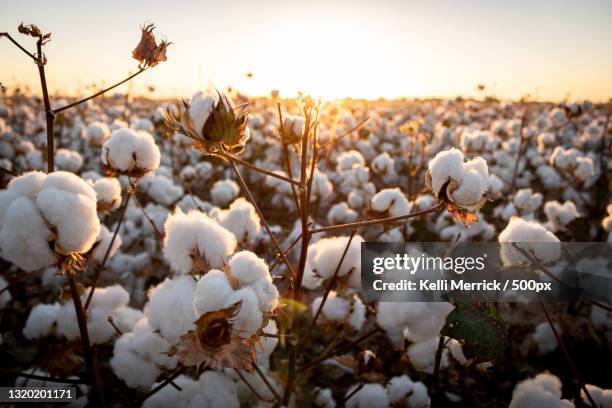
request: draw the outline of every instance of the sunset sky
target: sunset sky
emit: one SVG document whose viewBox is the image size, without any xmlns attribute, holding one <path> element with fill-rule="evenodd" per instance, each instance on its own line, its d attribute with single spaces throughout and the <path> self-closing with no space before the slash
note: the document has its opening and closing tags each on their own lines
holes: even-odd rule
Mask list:
<svg viewBox="0 0 612 408">
<path fill-rule="evenodd" d="M 353 97 L 414 97 L 475 95 L 478 82 L 487 85 L 487 92 L 501 98 L 519 98 L 526 94 L 546 100 L 578 99 L 605 100 L 612 96 L 612 1 L 446 1 L 418 2 L 394 0 L 370 1 L 353 0 L 309 1 L 208 1 L 82 1 L 0 1 L 0 31 L 8 31 L 30 49 L 34 50 L 34 42 L 16 32 L 19 22 L 34 23 L 54 35 L 46 48 L 48 77 L 52 91 L 63 93 L 83 93 L 85 84 L 117 81 L 136 69 L 137 62 L 131 58 L 131 51 L 139 40 L 139 25 L 152 21 L 173 44 L 168 53 L 168 61 L 140 76 L 134 85 L 136 91 L 144 92 L 146 85 L 155 85 L 157 96 L 188 96 L 210 84 L 220 88 L 231 85 L 249 94 L 268 94 L 271 89 L 279 89 L 283 96 L 294 96 L 298 89 L 326 98 Z M 5 39 L 0 39 L 0 81 L 9 86 L 28 84 L 37 92 L 39 87 L 36 66 Z M 253 79 L 246 78 L 247 72 L 253 72 Z"/>
</svg>

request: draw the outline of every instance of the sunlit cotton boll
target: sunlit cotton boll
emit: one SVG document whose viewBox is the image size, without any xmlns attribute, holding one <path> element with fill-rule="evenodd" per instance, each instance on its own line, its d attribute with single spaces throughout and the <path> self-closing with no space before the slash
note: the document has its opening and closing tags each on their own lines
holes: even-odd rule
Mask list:
<svg viewBox="0 0 612 408">
<path fill-rule="evenodd" d="M 575 406 L 570 401 L 562 399 L 562 385 L 558 377 L 548 373 L 542 373 L 533 378 L 525 380 L 517 384 L 512 394 L 512 399 L 509 406 L 510 408 L 541 407 L 556 407 L 561 408 L 565 407 L 569 408 Z"/>
<path fill-rule="evenodd" d="M 348 206 L 347 202 L 340 202 L 332 206 L 328 212 L 327 216 L 328 224 L 332 225 L 355 222 L 359 216 L 357 212 Z"/>
<path fill-rule="evenodd" d="M 164 256 L 174 272 L 179 274 L 198 273 L 205 273 L 212 268 L 221 268 L 227 259 L 234 251 L 237 245 L 235 236 L 215 221 L 200 211 L 192 210 L 186 214 L 179 209 L 168 217 L 164 226 L 165 231 L 164 246 Z"/>
<path fill-rule="evenodd" d="M 548 224 L 552 232 L 564 231 L 571 222 L 580 217 L 580 216 L 573 201 L 567 201 L 562 204 L 556 200 L 545 202 L 544 211 L 548 219 Z"/>
<path fill-rule="evenodd" d="M 70 253 L 85 253 L 92 247 L 99 232 L 100 224 L 96 211 L 96 194 L 92 187 L 76 175 L 65 172 L 55 172 L 48 175 L 38 172 L 31 172 L 11 180 L 7 188 L 0 192 L 0 255 L 27 271 L 50 266 L 58 261 L 57 254 L 66 255 Z M 50 249 L 49 244 L 52 239 L 55 243 L 54 252 Z"/>
<path fill-rule="evenodd" d="M 88 125 L 85 132 L 85 135 L 90 144 L 96 146 L 102 146 L 106 140 L 110 137 L 111 131 L 107 124 L 100 122 L 96 121 Z"/>
<path fill-rule="evenodd" d="M 161 157 L 160 151 L 153 138 L 150 134 L 144 131 L 138 131 L 131 129 L 121 128 L 112 132 L 111 137 L 103 144 L 101 158 L 103 163 L 119 174 L 124 174 L 136 177 L 140 177 L 147 173 L 156 169 L 159 165 Z"/>
<path fill-rule="evenodd" d="M 71 172 L 76 172 L 80 170 L 83 165 L 83 158 L 80 153 L 70 150 L 61 148 L 56 150 L 55 157 L 55 162 L 58 169 L 61 170 Z"/>
<path fill-rule="evenodd" d="M 233 180 L 229 179 L 225 179 L 223 180 L 219 180 L 214 183 L 210 192 L 213 203 L 214 204 L 221 207 L 225 207 L 237 197 L 240 191 L 239 187 Z"/>
<path fill-rule="evenodd" d="M 104 177 L 93 181 L 93 187 L 96 192 L 97 202 L 97 208 L 99 212 L 104 212 L 113 211 L 120 207 L 122 201 L 121 190 L 121 186 L 118 178 Z"/>
<path fill-rule="evenodd" d="M 551 263 L 557 261 L 561 255 L 561 248 L 559 239 L 542 225 L 535 221 L 528 221 L 518 217 L 512 217 L 504 230 L 499 233 L 498 242 L 502 243 L 500 252 L 503 264 L 507 266 L 519 266 L 529 261 L 511 245 L 513 242 L 523 249 L 531 253 L 541 262 L 545 264 Z"/>
<path fill-rule="evenodd" d="M 303 281 L 303 286 L 309 289 L 314 289 L 321 285 L 322 281 L 332 278 L 350 238 L 344 237 L 324 238 L 309 246 L 308 254 Z M 353 238 L 337 275 L 347 288 L 357 291 L 361 289 L 360 271 L 361 265 L 360 260 L 361 248 L 361 244 L 365 240 L 360 236 L 356 234 Z"/>
<path fill-rule="evenodd" d="M 228 210 L 214 210 L 210 212 L 211 217 L 217 219 L 222 226 L 234 234 L 239 242 L 250 244 L 254 242 L 261 229 L 260 219 L 254 206 L 244 198 L 240 197 L 231 204 Z"/>
<path fill-rule="evenodd" d="M 365 320 L 365 307 L 359 298 L 355 295 L 348 298 L 341 297 L 334 291 L 331 290 L 321 311 L 322 315 L 321 322 L 333 322 L 337 323 L 348 322 L 350 327 L 359 332 Z M 312 315 L 316 313 L 322 303 L 323 297 L 316 297 L 311 305 Z"/>
<path fill-rule="evenodd" d="M 412 209 L 412 204 L 401 191 L 399 188 L 394 188 L 390 189 L 385 189 L 378 192 L 371 200 L 371 209 L 376 212 L 383 213 L 387 213 L 391 217 L 396 217 L 406 215 L 410 213 Z"/>
</svg>

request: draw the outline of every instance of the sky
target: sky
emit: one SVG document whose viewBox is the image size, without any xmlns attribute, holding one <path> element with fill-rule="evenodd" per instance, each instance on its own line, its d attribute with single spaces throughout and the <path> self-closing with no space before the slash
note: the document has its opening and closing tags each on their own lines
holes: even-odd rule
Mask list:
<svg viewBox="0 0 612 408">
<path fill-rule="evenodd" d="M 277 88 L 283 96 L 292 97 L 300 90 L 328 99 L 347 97 L 380 98 L 477 96 L 477 84 L 485 84 L 487 94 L 504 99 L 517 99 L 528 94 L 533 98 L 556 101 L 565 99 L 603 101 L 612 97 L 612 1 L 522 1 L 484 1 L 334 0 L 320 1 L 264 0 L 138 1 L 0 0 L 0 31 L 8 31 L 29 49 L 34 50 L 34 42 L 16 32 L 19 22 L 34 23 L 52 34 L 52 40 L 46 47 L 48 82 L 53 93 L 86 94 L 85 85 L 117 82 L 135 71 L 138 63 L 130 56 L 140 36 L 139 26 L 152 21 L 171 43 L 167 61 L 139 76 L 131 86 L 134 93 L 145 93 L 148 85 L 155 86 L 154 97 L 188 96 L 211 85 L 221 89 L 229 85 L 249 95 L 264 95 Z M 0 79 L 6 86 L 29 85 L 35 92 L 40 88 L 36 66 L 5 39 L 0 39 Z"/>
</svg>

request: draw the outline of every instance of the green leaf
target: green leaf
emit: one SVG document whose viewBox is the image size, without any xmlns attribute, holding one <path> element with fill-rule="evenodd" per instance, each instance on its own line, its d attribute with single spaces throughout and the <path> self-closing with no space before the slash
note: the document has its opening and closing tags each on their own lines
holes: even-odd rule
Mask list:
<svg viewBox="0 0 612 408">
<path fill-rule="evenodd" d="M 496 312 L 494 305 L 481 302 L 477 303 L 458 303 L 454 309 L 447 318 L 446 324 L 440 334 L 456 339 L 462 344 L 464 353 L 467 359 L 472 359 L 476 362 L 489 361 L 499 357 L 505 350 L 507 346 L 507 333 L 505 325 L 503 321 Z"/>
</svg>

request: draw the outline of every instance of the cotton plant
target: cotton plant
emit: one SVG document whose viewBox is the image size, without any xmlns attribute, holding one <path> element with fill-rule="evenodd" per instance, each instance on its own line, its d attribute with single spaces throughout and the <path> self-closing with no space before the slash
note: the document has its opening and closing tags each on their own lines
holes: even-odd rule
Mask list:
<svg viewBox="0 0 612 408">
<path fill-rule="evenodd" d="M 141 130 L 137 131 L 129 128 L 121 128 L 113 131 L 110 137 L 104 144 L 102 148 L 101 160 L 111 174 L 120 175 L 125 175 L 136 178 L 139 178 L 156 169 L 160 165 L 161 154 L 159 148 L 151 134 Z"/>
<path fill-rule="evenodd" d="M 548 220 L 546 225 L 551 232 L 558 232 L 565 231 L 570 224 L 575 220 L 581 217 L 573 201 L 567 201 L 562 204 L 556 200 L 551 200 L 544 204 L 543 210 Z"/>
<path fill-rule="evenodd" d="M 349 327 L 358 332 L 360 331 L 366 319 L 366 307 L 357 295 L 346 297 L 339 296 L 336 291 L 331 290 L 323 305 L 323 295 L 314 299 L 311 305 L 311 311 L 314 316 L 321 307 L 321 318 L 316 322 L 320 324 L 335 324 L 348 323 Z"/>
<path fill-rule="evenodd" d="M 55 264 L 61 264 L 63 269 L 73 271 L 84 268 L 83 255 L 93 247 L 100 230 L 100 222 L 97 216 L 96 205 L 96 192 L 90 185 L 74 174 L 58 171 L 48 175 L 41 172 L 31 172 L 12 179 L 5 190 L 0 191 L 0 255 L 26 271 L 30 271 L 48 267 Z"/>
<path fill-rule="evenodd" d="M 75 173 L 79 171 L 83 165 L 84 160 L 80 153 L 72 150 L 60 148 L 56 152 L 56 164 L 58 169 L 64 171 Z"/>
<path fill-rule="evenodd" d="M 179 200 L 183 196 L 184 192 L 183 187 L 174 183 L 172 179 L 162 174 L 156 174 L 149 174 L 140 179 L 138 184 L 138 188 L 143 191 L 156 203 L 166 206 L 170 206 Z"/>
<path fill-rule="evenodd" d="M 261 231 L 261 221 L 254 206 L 244 198 L 240 197 L 232 202 L 227 210 L 223 210 L 215 208 L 210 211 L 210 216 L 218 221 L 218 223 L 232 233 L 233 233 L 239 243 L 246 246 L 250 246 L 254 244 Z"/>
<path fill-rule="evenodd" d="M 374 383 L 367 383 L 359 389 L 357 385 L 350 387 L 346 393 L 346 397 L 350 397 L 346 402 L 346 406 L 355 408 L 378 407 L 382 408 L 395 407 L 416 408 L 429 406 L 431 401 L 426 386 L 421 382 L 412 380 L 406 375 L 401 375 L 390 379 L 386 386 Z"/>
<path fill-rule="evenodd" d="M 559 378 L 549 373 L 541 373 L 534 377 L 523 381 L 517 384 L 513 391 L 511 401 L 509 407 L 514 408 L 533 406 L 569 407 L 575 407 L 571 401 L 562 398 L 562 385 Z"/>
<path fill-rule="evenodd" d="M 98 213 L 107 213 L 116 210 L 121 206 L 122 200 L 122 190 L 120 182 L 117 178 L 109 177 L 99 177 L 92 180 L 91 178 L 87 180 L 92 186 L 96 193 L 97 207 Z"/>
<path fill-rule="evenodd" d="M 553 151 L 550 157 L 550 165 L 567 175 L 569 177 L 576 180 L 579 184 L 583 183 L 595 174 L 594 164 L 592 159 L 576 149 L 572 148 L 566 149 L 558 145 Z"/>
<path fill-rule="evenodd" d="M 215 182 L 212 187 L 211 192 L 211 196 L 213 204 L 221 207 L 225 207 L 237 198 L 240 192 L 240 188 L 233 180 L 229 179 L 223 179 Z"/>
<path fill-rule="evenodd" d="M 531 188 L 519 189 L 512 197 L 510 201 L 504 206 L 495 207 L 494 213 L 496 216 L 500 216 L 502 219 L 507 220 L 514 216 L 519 216 L 526 220 L 534 219 L 536 211 L 541 207 L 543 200 L 543 195 L 538 192 L 534 192 Z"/>
<path fill-rule="evenodd" d="M 516 217 L 512 217 L 504 230 L 501 231 L 498 237 L 498 241 L 502 244 L 500 251 L 502 262 L 505 266 L 518 266 L 523 265 L 528 261 L 525 256 L 515 249 L 512 245 L 514 243 L 534 256 L 536 260 L 544 264 L 553 264 L 559 260 L 561 256 L 561 247 L 560 242 L 556 235 L 547 229 L 541 224 L 536 221 L 531 221 Z"/>
</svg>

